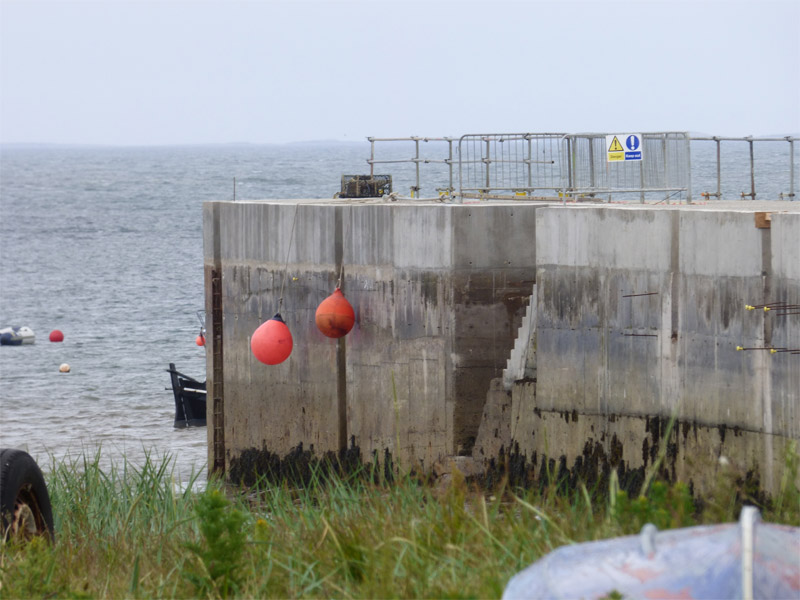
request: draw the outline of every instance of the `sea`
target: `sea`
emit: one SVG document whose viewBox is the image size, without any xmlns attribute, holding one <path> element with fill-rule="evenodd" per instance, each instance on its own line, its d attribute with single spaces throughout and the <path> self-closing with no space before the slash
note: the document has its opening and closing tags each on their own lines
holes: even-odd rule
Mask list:
<svg viewBox="0 0 800 600">
<path fill-rule="evenodd" d="M 174 362 L 179 372 L 205 380 L 205 348 L 194 343 L 202 325 L 204 302 L 202 227 L 202 203 L 208 201 L 332 198 L 341 188 L 342 175 L 369 174 L 370 143 L 366 141 L 257 145 L 243 144 L 198 146 L 116 147 L 0 145 L 0 328 L 25 325 L 36 333 L 36 343 L 23 346 L 0 346 L 0 447 L 20 448 L 30 453 L 45 471 L 59 462 L 96 458 L 105 466 L 169 460 L 175 481 L 205 480 L 207 468 L 207 428 L 174 429 L 174 403 L 167 367 Z M 758 199 L 775 199 L 789 188 L 789 143 L 773 143 L 758 149 L 757 169 Z M 725 195 L 731 200 L 750 189 L 748 145 L 741 144 L 725 152 Z M 716 190 L 715 144 L 706 142 L 693 156 L 693 195 Z M 414 163 L 376 165 L 376 173 L 392 173 L 395 190 L 402 194 L 416 183 Z M 424 197 L 449 184 L 446 164 L 423 164 Z M 416 155 L 413 143 L 395 143 L 380 148 L 388 151 L 378 158 L 402 160 Z M 57 329 L 64 333 L 63 343 L 49 342 L 49 333 Z M 795 165 L 795 186 L 800 185 L 800 167 Z M 447 147 L 440 147 L 439 159 L 447 156 Z M 59 372 L 65 362 L 71 371 Z"/>
</svg>

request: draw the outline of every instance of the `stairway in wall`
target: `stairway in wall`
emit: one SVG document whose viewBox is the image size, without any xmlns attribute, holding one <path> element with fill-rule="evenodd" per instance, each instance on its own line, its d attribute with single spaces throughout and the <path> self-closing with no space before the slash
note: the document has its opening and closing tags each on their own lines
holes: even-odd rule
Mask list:
<svg viewBox="0 0 800 600">
<path fill-rule="evenodd" d="M 507 365 L 503 372 L 503 385 L 506 390 L 510 390 L 516 380 L 534 379 L 536 375 L 535 349 L 531 343 L 533 339 L 535 330 L 537 299 L 537 293 L 536 284 L 534 284 L 525 314 L 519 328 L 514 347 L 507 361 Z"/>
</svg>

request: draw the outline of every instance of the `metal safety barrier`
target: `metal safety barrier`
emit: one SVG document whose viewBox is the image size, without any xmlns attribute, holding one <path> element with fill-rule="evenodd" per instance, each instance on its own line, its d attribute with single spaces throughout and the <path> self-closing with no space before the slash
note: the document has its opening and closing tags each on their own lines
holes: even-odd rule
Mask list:
<svg viewBox="0 0 800 600">
<path fill-rule="evenodd" d="M 471 198 L 484 199 L 542 199 L 556 196 L 561 185 L 559 146 L 564 133 L 518 133 L 514 134 L 466 134 L 459 139 L 458 150 L 459 197 L 463 199 Z"/>
<path fill-rule="evenodd" d="M 778 194 L 779 199 L 795 200 L 795 172 L 796 168 L 794 143 L 800 139 L 792 136 L 778 137 L 713 137 L 692 137 L 691 140 L 696 161 L 702 157 L 709 163 L 708 158 L 702 156 L 699 142 L 715 142 L 714 172 L 716 173 L 714 191 L 702 191 L 701 197 L 723 199 L 723 181 L 728 184 L 729 192 L 734 194 L 737 187 L 741 190 L 738 196 L 742 199 L 749 198 L 755 201 L 757 194 L 756 190 L 759 172 L 763 174 L 768 171 L 767 164 L 774 168 L 782 163 L 788 168 L 788 192 L 782 191 Z M 761 152 L 757 162 L 755 150 L 755 143 L 765 143 L 767 150 Z M 728 149 L 726 156 L 730 159 L 723 162 L 722 146 L 723 142 Z M 741 165 L 746 160 L 750 168 L 743 172 Z M 742 149 L 746 143 L 747 159 L 742 154 Z M 727 167 L 726 176 L 723 180 L 723 164 Z M 788 152 L 781 151 L 781 143 L 784 150 L 788 141 Z M 703 183 L 709 184 L 707 175 Z M 750 188 L 746 193 L 743 188 Z M 761 168 L 756 170 L 757 163 Z M 748 173 L 749 179 L 744 178 Z M 707 172 L 712 170 L 707 168 Z"/>
<path fill-rule="evenodd" d="M 691 203 L 691 161 L 688 134 L 680 132 L 660 132 L 656 133 L 617 134 L 597 133 L 570 134 L 563 136 L 560 155 L 561 163 L 561 190 L 566 198 L 599 198 L 623 201 L 637 199 L 641 202 L 680 199 Z"/>
<path fill-rule="evenodd" d="M 432 197 L 460 202 L 466 200 L 558 200 L 608 202 L 652 202 L 677 201 L 690 203 L 700 197 L 707 200 L 727 198 L 756 199 L 758 189 L 759 198 L 794 200 L 796 165 L 794 147 L 797 137 L 693 137 L 684 132 L 648 132 L 628 134 L 589 133 L 499 133 L 467 134 L 458 138 L 448 137 L 367 138 L 370 142 L 370 175 L 374 174 L 374 165 L 393 164 L 395 181 L 410 181 L 410 197 L 419 198 L 424 186 Z M 411 156 L 407 154 L 409 143 L 413 144 Z M 426 165 L 424 181 L 421 168 Z M 382 153 L 377 157 L 378 144 Z"/>
<path fill-rule="evenodd" d="M 444 165 L 448 174 L 447 185 L 443 187 L 440 182 L 436 190 L 440 197 L 446 196 L 451 197 L 454 191 L 453 156 L 453 146 L 454 138 L 443 137 L 439 138 L 433 138 L 412 136 L 405 138 L 367 138 L 370 143 L 370 158 L 367 162 L 370 166 L 370 177 L 374 176 L 374 165 L 379 164 L 393 164 L 397 165 L 408 164 L 413 165 L 415 174 L 414 179 L 415 183 L 410 188 L 410 195 L 415 198 L 419 197 L 422 189 L 420 166 L 433 164 Z M 390 143 L 396 147 L 411 141 L 414 145 L 414 155 L 409 158 L 400 157 L 384 159 L 375 159 L 376 142 L 385 145 Z M 432 156 L 423 157 L 420 152 L 420 143 L 426 144 L 431 143 L 440 152 Z M 442 144 L 446 144 L 446 155 L 441 155 Z"/>
</svg>

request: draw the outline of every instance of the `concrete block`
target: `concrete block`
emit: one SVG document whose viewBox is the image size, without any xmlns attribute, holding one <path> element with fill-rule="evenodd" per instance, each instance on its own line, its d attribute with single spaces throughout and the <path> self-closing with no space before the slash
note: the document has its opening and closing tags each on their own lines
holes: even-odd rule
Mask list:
<svg viewBox="0 0 800 600">
<path fill-rule="evenodd" d="M 511 203 L 492 203 L 461 205 L 457 210 L 453 210 L 453 267 L 457 269 L 531 268 L 535 263 L 535 255 L 536 213 L 540 207 L 535 205 Z"/>
<path fill-rule="evenodd" d="M 209 203 L 204 207 L 206 268 L 222 271 L 222 315 L 224 356 L 220 370 L 224 381 L 225 451 L 229 461 L 248 448 L 262 448 L 281 457 L 302 445 L 319 453 L 340 449 L 352 440 L 365 458 L 388 450 L 400 463 L 432 465 L 436 459 L 471 448 L 476 436 L 490 380 L 503 370 L 523 315 L 534 276 L 532 228 L 536 208 L 511 205 L 494 208 L 445 205 L 273 201 L 244 203 Z M 276 312 L 278 305 L 294 337 L 294 351 L 284 364 L 268 367 L 257 362 L 249 351 L 249 338 L 258 326 Z M 315 330 L 315 307 L 333 290 L 341 275 L 342 287 L 356 314 L 355 327 L 339 346 Z M 344 405 L 346 439 L 341 439 L 339 413 Z M 522 244 L 529 259 L 516 265 Z M 215 371 L 213 353 L 209 355 L 209 372 Z"/>
<path fill-rule="evenodd" d="M 661 243 L 663 238 L 671 236 L 671 218 L 669 210 L 656 211 L 646 207 L 605 208 L 589 207 L 555 207 L 542 208 L 537 214 L 537 246 L 536 253 L 538 265 L 561 265 L 567 267 L 590 266 L 596 264 L 624 264 L 627 268 L 659 271 L 668 268 L 670 263 L 670 245 Z"/>
<path fill-rule="evenodd" d="M 506 390 L 501 379 L 497 378 L 492 380 L 483 409 L 481 421 L 472 454 L 476 460 L 487 460 L 498 456 L 501 448 L 509 449 L 511 441 L 511 407 L 512 401 L 510 392 Z"/>
<path fill-rule="evenodd" d="M 800 213 L 773 213 L 772 224 L 770 235 L 772 247 L 771 259 L 774 277 L 778 279 L 800 281 Z"/>
<path fill-rule="evenodd" d="M 697 210 L 680 212 L 680 272 L 686 276 L 692 275 L 718 277 L 730 276 L 743 277 L 760 275 L 762 270 L 761 244 L 764 232 L 754 227 L 752 212 Z"/>
</svg>

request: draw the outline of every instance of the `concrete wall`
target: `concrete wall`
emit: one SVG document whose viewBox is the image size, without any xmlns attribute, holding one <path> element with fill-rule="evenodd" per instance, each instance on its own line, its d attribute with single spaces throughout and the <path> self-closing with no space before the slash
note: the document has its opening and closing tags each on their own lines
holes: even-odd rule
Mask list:
<svg viewBox="0 0 800 600">
<path fill-rule="evenodd" d="M 226 469 L 246 450 L 253 448 L 282 456 L 301 444 L 319 454 L 354 443 L 365 457 L 386 450 L 407 463 L 427 467 L 443 456 L 468 452 L 474 442 L 490 380 L 502 372 L 527 302 L 535 272 L 535 209 L 512 204 L 494 205 L 394 204 L 346 202 L 276 202 L 204 204 L 204 238 L 207 291 L 214 272 L 221 273 L 221 323 L 209 322 L 208 346 L 209 412 L 213 413 L 214 379 L 221 380 L 219 429 L 209 425 L 209 461 L 214 465 L 215 444 L 223 443 Z M 262 365 L 252 356 L 248 340 L 258 326 L 276 313 L 282 296 L 281 313 L 292 333 L 295 347 L 288 360 L 277 366 Z M 357 313 L 354 329 L 338 342 L 325 337 L 315 327 L 314 314 L 319 303 L 334 290 L 341 272 L 343 291 Z M 214 332 L 220 329 L 223 353 L 215 366 Z M 212 292 L 207 293 L 207 314 L 214 316 Z"/>
<path fill-rule="evenodd" d="M 444 457 L 469 454 L 476 438 L 474 457 L 488 460 L 513 446 L 538 469 L 540 459 L 557 460 L 573 471 L 616 468 L 630 472 L 653 465 L 663 442 L 669 453 L 668 472 L 702 486 L 723 456 L 751 474 L 765 490 L 774 491 L 780 482 L 786 444 L 800 438 L 800 355 L 738 348 L 800 348 L 800 316 L 746 310 L 744 305 L 778 301 L 800 304 L 800 210 L 773 213 L 770 229 L 756 227 L 754 210 L 639 206 L 567 206 L 509 202 L 464 205 L 343 201 L 273 201 L 204 204 L 204 236 L 208 310 L 209 454 L 211 464 L 221 456 L 227 471 L 249 450 L 283 457 L 301 444 L 318 455 L 353 444 L 364 458 L 387 451 L 407 465 L 428 469 Z M 251 355 L 248 340 L 258 326 L 276 313 L 282 296 L 281 312 L 294 336 L 294 353 L 282 365 L 264 366 Z M 341 273 L 343 291 L 355 309 L 357 323 L 349 335 L 338 341 L 324 337 L 313 324 L 316 306 L 333 291 Z M 502 378 L 533 288 L 535 295 L 524 338 L 530 340 L 527 357 L 517 356 L 523 380 L 504 387 Z M 216 314 L 212 278 L 222 276 Z M 673 415 L 678 422 L 668 437 L 665 426 Z"/>
<path fill-rule="evenodd" d="M 512 393 L 511 437 L 527 456 L 565 456 L 568 467 L 599 443 L 609 460 L 624 461 L 628 467 L 646 466 L 660 440 L 647 428 L 653 417 L 677 418 L 671 469 L 687 479 L 716 463 L 721 454 L 740 463 L 741 468 L 758 471 L 763 487 L 774 491 L 783 462 L 786 443 L 800 438 L 800 356 L 752 349 L 737 352 L 736 346 L 800 348 L 800 316 L 745 310 L 745 305 L 781 301 L 800 303 L 800 213 L 773 214 L 771 229 L 756 229 L 753 212 L 688 209 L 552 207 L 537 212 L 537 281 L 538 307 L 534 338 L 538 374 L 536 385 L 520 384 Z"/>
</svg>

